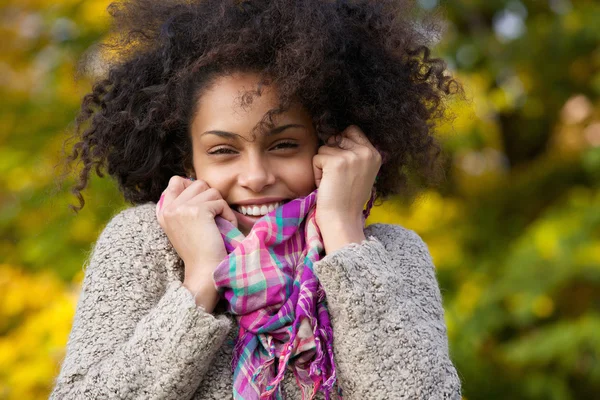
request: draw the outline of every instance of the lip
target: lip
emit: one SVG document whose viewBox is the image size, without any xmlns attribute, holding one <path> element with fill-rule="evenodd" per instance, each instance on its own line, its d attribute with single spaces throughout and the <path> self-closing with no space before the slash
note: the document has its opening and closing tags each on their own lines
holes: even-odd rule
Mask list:
<svg viewBox="0 0 600 400">
<path fill-rule="evenodd" d="M 259 205 L 283 201 L 288 200 L 287 198 L 279 197 L 265 197 L 261 198 L 244 200 L 232 203 L 231 204 L 232 206 L 249 205 Z"/>
<path fill-rule="evenodd" d="M 253 216 L 245 215 L 239 212 L 234 209 L 232 209 L 238 221 L 238 225 L 246 227 L 249 229 L 261 218 L 265 216 Z"/>
<path fill-rule="evenodd" d="M 257 221 L 258 222 L 262 218 L 274 211 L 274 210 L 264 215 L 254 216 L 242 214 L 242 213 L 237 211 L 232 203 L 231 208 L 235 215 L 237 219 L 239 225 L 247 228 L 247 229 L 251 229 Z M 274 201 L 281 201 L 286 199 L 276 200 Z M 267 202 L 271 202 L 274 200 L 270 200 Z M 249 203 L 252 204 L 254 203 Z M 259 204 L 261 203 L 256 203 Z"/>
</svg>

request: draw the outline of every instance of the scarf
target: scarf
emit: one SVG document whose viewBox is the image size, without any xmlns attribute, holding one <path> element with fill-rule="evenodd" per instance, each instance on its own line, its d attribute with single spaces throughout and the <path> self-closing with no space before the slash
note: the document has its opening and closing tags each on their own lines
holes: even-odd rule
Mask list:
<svg viewBox="0 0 600 400">
<path fill-rule="evenodd" d="M 324 249 L 322 238 L 316 222 L 316 209 L 317 189 L 307 196 L 295 199 L 266 214 L 256 222 L 246 238 L 233 224 L 221 217 L 216 218 L 228 255 L 216 268 L 213 275 L 216 288 L 228 302 L 228 311 L 236 316 L 239 326 L 239 334 L 233 352 L 232 365 L 234 399 L 282 399 L 280 384 L 287 368 L 292 371 L 302 394 L 302 399 L 312 399 L 320 389 L 328 400 L 335 384 L 338 397 L 342 399 L 342 391 L 337 382 L 336 369 L 333 354 L 333 331 L 326 302 L 325 292 L 313 270 L 314 263 L 320 259 Z M 367 208 L 363 213 L 363 225 L 373 203 L 375 193 L 373 189 Z"/>
</svg>

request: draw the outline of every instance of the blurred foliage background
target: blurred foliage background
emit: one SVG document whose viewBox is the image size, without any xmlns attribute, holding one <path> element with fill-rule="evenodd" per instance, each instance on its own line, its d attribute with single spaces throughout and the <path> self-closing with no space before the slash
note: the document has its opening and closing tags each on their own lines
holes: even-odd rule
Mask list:
<svg viewBox="0 0 600 400">
<path fill-rule="evenodd" d="M 456 119 L 440 127 L 439 134 L 451 159 L 446 184 L 427 192 L 411 205 L 397 199 L 374 209 L 368 222 L 391 222 L 415 230 L 426 241 L 433 256 L 444 300 L 452 358 L 462 378 L 465 399 L 591 399 L 600 397 L 600 2 L 589 0 L 510 0 L 417 0 L 422 10 L 441 9 L 447 20 L 447 29 L 433 53 L 444 58 L 464 85 L 470 100 L 450 104 Z M 74 80 L 76 64 L 84 51 L 107 30 L 106 0 L 5 0 L 2 4 L 0 54 L 0 286 L 0 399 L 34 399 L 48 397 L 62 359 L 83 275 L 83 264 L 108 219 L 127 206 L 111 180 L 94 177 L 86 194 L 86 206 L 77 217 L 66 206 L 77 202 L 66 188 L 55 186 L 61 146 L 70 130 L 82 96 L 91 88 L 89 76 Z"/>
</svg>

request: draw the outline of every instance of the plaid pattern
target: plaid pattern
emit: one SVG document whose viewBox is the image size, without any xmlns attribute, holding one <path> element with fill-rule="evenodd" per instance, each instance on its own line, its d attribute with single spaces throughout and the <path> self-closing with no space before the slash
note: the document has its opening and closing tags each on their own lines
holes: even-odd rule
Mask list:
<svg viewBox="0 0 600 400">
<path fill-rule="evenodd" d="M 336 383 L 336 370 L 333 355 L 333 333 L 323 288 L 313 271 L 313 264 L 321 258 L 324 247 L 320 232 L 315 220 L 317 189 L 307 196 L 293 200 L 279 207 L 258 220 L 247 237 L 228 221 L 218 216 L 216 221 L 223 237 L 228 256 L 216 268 L 213 275 L 216 287 L 229 302 L 228 309 L 238 320 L 240 329 L 232 360 L 233 382 L 233 395 L 235 399 L 283 399 L 279 385 L 287 369 L 291 369 L 302 392 L 302 399 L 313 398 L 320 389 L 328 400 L 336 384 L 338 397 L 342 398 L 341 388 Z M 374 191 L 363 215 L 365 220 L 373 203 Z"/>
</svg>

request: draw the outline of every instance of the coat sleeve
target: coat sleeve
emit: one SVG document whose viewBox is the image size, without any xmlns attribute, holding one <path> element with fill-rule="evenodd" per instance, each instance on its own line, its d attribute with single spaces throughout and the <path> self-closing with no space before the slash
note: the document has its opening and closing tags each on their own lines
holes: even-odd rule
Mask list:
<svg viewBox="0 0 600 400">
<path fill-rule="evenodd" d="M 223 315 L 216 317 L 195 304 L 192 293 L 177 280 L 167 282 L 164 268 L 147 233 L 150 224 L 130 208 L 116 215 L 106 226 L 95 245 L 84 278 L 66 351 L 59 374 L 49 399 L 190 399 L 194 394 L 217 351 L 224 341 L 232 323 Z"/>
<path fill-rule="evenodd" d="M 345 400 L 394 398 L 417 399 L 448 399 L 457 400 L 461 398 L 461 382 L 449 356 L 448 340 L 441 295 L 435 274 L 435 269 L 427 246 L 418 234 L 401 226 L 378 224 L 379 239 L 370 235 L 361 244 L 350 244 L 326 256 L 314 265 L 314 269 L 324 288 L 334 334 L 334 354 L 338 378 Z"/>
</svg>

